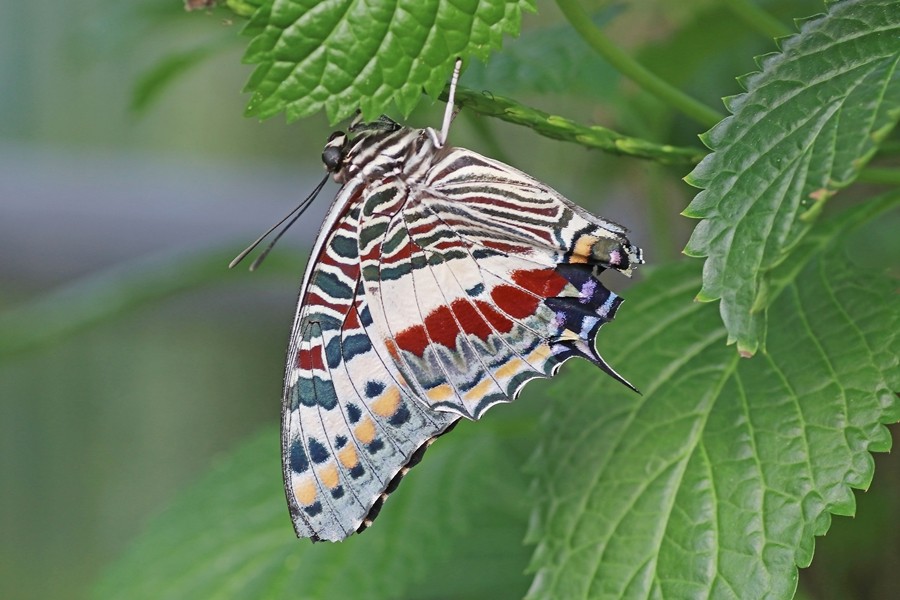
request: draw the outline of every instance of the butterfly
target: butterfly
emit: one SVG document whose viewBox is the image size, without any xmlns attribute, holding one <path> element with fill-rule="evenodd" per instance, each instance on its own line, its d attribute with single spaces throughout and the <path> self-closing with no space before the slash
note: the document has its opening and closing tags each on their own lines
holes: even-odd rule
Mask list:
<svg viewBox="0 0 900 600">
<path fill-rule="evenodd" d="M 328 174 L 304 202 L 283 233 L 323 187 L 329 176 L 341 185 L 317 237 L 302 283 L 287 354 L 282 411 L 283 476 L 289 509 L 298 537 L 337 542 L 370 526 L 390 493 L 435 439 L 451 430 L 460 418 L 477 420 L 492 406 L 514 400 L 529 380 L 553 376 L 568 358 L 583 357 L 629 387 L 634 388 L 602 359 L 593 346 L 599 327 L 613 318 L 622 300 L 598 280 L 607 268 L 629 275 L 643 260 L 641 250 L 628 241 L 625 228 L 586 212 L 540 181 L 503 163 L 446 143 L 460 63 L 456 64 L 442 130 L 407 128 L 385 117 L 366 123 L 356 119 L 347 132 L 332 133 L 321 155 Z M 232 262 L 233 266 L 276 227 L 272 228 Z"/>
</svg>

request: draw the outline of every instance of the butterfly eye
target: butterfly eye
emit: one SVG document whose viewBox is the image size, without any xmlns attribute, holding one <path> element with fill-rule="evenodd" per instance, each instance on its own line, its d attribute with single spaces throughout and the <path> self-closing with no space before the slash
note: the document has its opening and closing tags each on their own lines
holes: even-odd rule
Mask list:
<svg viewBox="0 0 900 600">
<path fill-rule="evenodd" d="M 345 149 L 347 138 L 345 133 L 340 131 L 332 133 L 323 151 L 322 158 L 327 170 L 332 173 L 336 172 L 339 170 L 345 154 Z"/>
</svg>

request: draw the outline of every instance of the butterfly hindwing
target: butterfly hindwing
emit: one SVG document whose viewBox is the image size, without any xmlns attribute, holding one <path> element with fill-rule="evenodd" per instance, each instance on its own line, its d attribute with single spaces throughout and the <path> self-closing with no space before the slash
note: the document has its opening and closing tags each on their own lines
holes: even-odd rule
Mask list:
<svg viewBox="0 0 900 600">
<path fill-rule="evenodd" d="M 621 227 L 588 214 L 551 189 L 512 168 L 463 149 L 450 148 L 440 152 L 417 186 L 396 177 L 372 189 L 363 202 L 360 248 L 363 282 L 376 325 L 382 330 L 397 365 L 411 377 L 421 400 L 436 410 L 447 411 L 478 419 L 490 405 L 512 400 L 530 378 L 551 376 L 564 360 L 582 355 L 616 376 L 592 347 L 601 324 L 612 319 L 621 300 L 599 282 L 598 275 L 607 267 L 627 273 L 641 260 L 639 251 L 630 246 Z"/>
<path fill-rule="evenodd" d="M 513 167 L 462 148 L 445 148 L 438 156 L 428 174 L 423 202 L 446 222 L 454 223 L 453 229 L 476 246 L 499 253 L 501 267 L 507 267 L 508 282 L 530 282 L 524 286 L 543 298 L 543 305 L 553 310 L 555 321 L 547 338 L 548 346 L 554 359 L 548 374 L 552 375 L 560 363 L 575 356 L 587 359 L 627 386 L 635 389 L 608 365 L 595 350 L 595 339 L 601 325 L 613 318 L 622 300 L 602 284 L 598 276 L 607 268 L 629 276 L 643 261 L 642 251 L 627 240 L 625 228 L 587 212 L 551 188 Z M 515 267 L 515 259 L 525 259 L 553 270 Z"/>
</svg>

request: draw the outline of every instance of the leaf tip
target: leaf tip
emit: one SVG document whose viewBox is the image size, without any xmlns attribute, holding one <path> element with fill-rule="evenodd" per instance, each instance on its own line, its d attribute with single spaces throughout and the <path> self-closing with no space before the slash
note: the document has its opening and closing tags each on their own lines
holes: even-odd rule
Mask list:
<svg viewBox="0 0 900 600">
<path fill-rule="evenodd" d="M 263 96 L 257 92 L 253 92 L 244 109 L 244 117 L 250 117 L 259 115 L 263 100 Z"/>
<path fill-rule="evenodd" d="M 736 347 L 739 357 L 747 359 L 751 358 L 756 354 L 759 349 L 759 343 L 755 337 L 747 338 L 749 337 L 739 337 L 736 341 Z"/>
<path fill-rule="evenodd" d="M 732 114 L 736 113 L 742 104 L 742 100 L 746 97 L 746 94 L 734 94 L 736 95 L 726 96 L 722 98 L 722 102 L 728 112 Z"/>
<path fill-rule="evenodd" d="M 706 256 L 701 249 L 693 248 L 693 247 L 689 244 L 682 249 L 682 254 L 688 257 L 693 258 L 703 258 Z M 685 215 L 694 218 L 690 215 Z"/>
<path fill-rule="evenodd" d="M 702 290 L 694 297 L 694 301 L 700 303 L 706 303 L 715 301 L 719 299 L 719 298 Z"/>
</svg>

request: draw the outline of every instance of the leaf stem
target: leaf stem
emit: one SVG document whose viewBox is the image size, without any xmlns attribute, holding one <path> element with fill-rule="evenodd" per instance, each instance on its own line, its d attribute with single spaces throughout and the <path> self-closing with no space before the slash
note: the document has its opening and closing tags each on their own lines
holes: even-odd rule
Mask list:
<svg viewBox="0 0 900 600">
<path fill-rule="evenodd" d="M 758 32 L 767 37 L 775 38 L 787 36 L 796 33 L 787 26 L 754 3 L 748 0 L 723 0 L 724 4 L 738 17 Z"/>
<path fill-rule="evenodd" d="M 895 155 L 900 154 L 900 140 L 889 140 L 881 143 L 878 149 L 877 154 L 882 156 L 889 155 Z"/>
<path fill-rule="evenodd" d="M 680 91 L 654 74 L 638 63 L 630 56 L 612 43 L 600 29 L 595 26 L 587 13 L 576 0 L 556 0 L 558 6 L 577 33 L 599 54 L 621 73 L 637 83 L 646 90 L 706 127 L 711 127 L 720 121 L 724 115 Z"/>
<path fill-rule="evenodd" d="M 869 167 L 861 170 L 857 177 L 857 181 L 862 183 L 896 185 L 900 186 L 900 169 L 890 168 L 885 168 Z"/>
<path fill-rule="evenodd" d="M 485 91 L 479 92 L 460 86 L 457 90 L 455 99 L 458 106 L 512 123 L 525 126 L 546 137 L 576 143 L 585 147 L 598 149 L 615 154 L 650 159 L 663 164 L 684 165 L 697 164 L 709 151 L 695 147 L 680 147 L 655 143 L 645 140 L 626 136 L 600 126 L 586 126 L 559 116 L 555 116 L 521 104 L 514 100 Z M 442 100 L 447 101 L 447 89 L 440 96 Z"/>
</svg>

